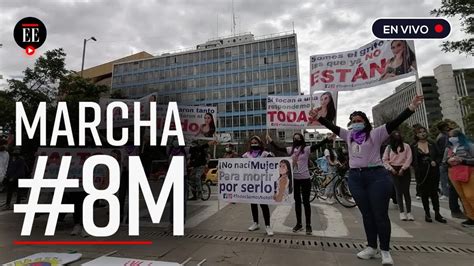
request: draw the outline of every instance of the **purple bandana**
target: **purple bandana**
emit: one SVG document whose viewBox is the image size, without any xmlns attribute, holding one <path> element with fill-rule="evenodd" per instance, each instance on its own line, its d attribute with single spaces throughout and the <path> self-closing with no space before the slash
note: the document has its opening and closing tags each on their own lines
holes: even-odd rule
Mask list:
<svg viewBox="0 0 474 266">
<path fill-rule="evenodd" d="M 351 140 L 355 141 L 358 145 L 361 145 L 366 139 L 366 133 L 363 131 L 351 131 Z"/>
</svg>

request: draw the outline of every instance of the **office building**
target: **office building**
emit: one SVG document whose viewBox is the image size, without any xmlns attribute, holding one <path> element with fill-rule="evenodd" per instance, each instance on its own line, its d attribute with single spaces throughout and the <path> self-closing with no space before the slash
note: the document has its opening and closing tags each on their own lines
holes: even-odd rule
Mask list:
<svg viewBox="0 0 474 266">
<path fill-rule="evenodd" d="M 468 96 L 474 96 L 474 69 L 461 69 L 453 70 L 451 65 L 444 64 L 434 68 L 434 76 L 421 77 L 420 81 L 425 99 L 421 107 L 417 109 L 414 115 L 407 120 L 408 125 L 420 124 L 428 128 L 438 121 L 445 119 L 449 119 L 454 121 L 463 128 L 464 127 L 463 116 L 469 111 L 460 101 L 461 97 Z M 375 126 L 378 126 L 393 118 L 403 110 L 416 94 L 416 86 L 415 82 L 405 82 L 395 88 L 395 92 L 372 108 L 372 112 Z"/>
<path fill-rule="evenodd" d="M 112 91 L 119 91 L 123 95 L 129 98 L 138 98 L 154 92 L 158 93 L 158 104 L 166 104 L 170 101 L 176 101 L 182 105 L 195 105 L 216 106 L 218 110 L 218 127 L 220 132 L 232 134 L 234 141 L 244 141 L 254 134 L 262 135 L 266 134 L 266 99 L 268 95 L 300 95 L 298 66 L 297 37 L 295 33 L 284 33 L 259 37 L 247 33 L 225 38 L 213 39 L 199 45 L 194 49 L 163 54 L 149 59 L 136 60 L 132 62 L 114 64 L 112 87 Z M 280 141 L 292 137 L 290 132 L 282 130 L 272 130 L 272 134 L 277 135 Z"/>
</svg>

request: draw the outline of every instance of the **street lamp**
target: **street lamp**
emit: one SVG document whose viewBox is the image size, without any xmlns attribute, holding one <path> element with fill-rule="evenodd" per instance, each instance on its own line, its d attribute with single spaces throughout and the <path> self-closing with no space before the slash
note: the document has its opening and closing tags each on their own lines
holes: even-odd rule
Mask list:
<svg viewBox="0 0 474 266">
<path fill-rule="evenodd" d="M 81 77 L 83 77 L 84 62 L 85 58 L 86 43 L 90 40 L 96 41 L 98 40 L 94 37 L 92 37 L 88 39 L 84 39 L 83 49 L 82 62 L 81 73 Z"/>
</svg>

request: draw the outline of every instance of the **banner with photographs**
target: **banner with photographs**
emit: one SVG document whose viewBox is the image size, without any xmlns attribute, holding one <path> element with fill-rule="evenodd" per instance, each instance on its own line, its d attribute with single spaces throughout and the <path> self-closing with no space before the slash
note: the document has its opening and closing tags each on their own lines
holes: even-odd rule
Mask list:
<svg viewBox="0 0 474 266">
<path fill-rule="evenodd" d="M 182 129 L 186 141 L 200 139 L 209 140 L 213 140 L 215 135 L 218 130 L 217 123 L 217 107 L 207 106 L 178 106 Z M 168 105 L 157 105 L 157 119 L 158 133 L 163 131 Z M 174 125 L 172 124 L 170 129 L 174 129 Z"/>
<path fill-rule="evenodd" d="M 310 91 L 348 91 L 380 85 L 385 83 L 415 75 L 417 62 L 415 54 L 414 41 L 396 40 L 375 40 L 357 49 L 335 53 L 314 55 L 310 57 Z"/>
<path fill-rule="evenodd" d="M 68 172 L 68 179 L 79 179 L 80 188 L 67 188 L 67 192 L 76 191 L 83 191 L 82 184 L 82 180 L 83 166 L 86 159 L 93 155 L 103 154 L 112 156 L 113 157 L 119 156 L 119 165 L 122 167 L 124 161 L 127 157 L 126 151 L 119 149 L 89 148 L 39 148 L 37 152 L 36 156 L 48 156 L 47 164 L 44 175 L 44 179 L 57 179 L 61 163 L 62 156 L 71 156 L 71 163 Z M 109 183 L 109 173 L 108 168 L 104 165 L 97 165 L 94 170 L 94 186 L 98 189 L 104 189 L 108 187 Z M 36 169 L 36 161 L 33 169 Z"/>
<path fill-rule="evenodd" d="M 337 92 L 318 92 L 313 94 L 312 99 L 309 95 L 289 96 L 267 96 L 267 115 L 266 120 L 268 129 L 296 129 L 298 130 L 302 128 L 324 128 L 317 120 L 313 119 L 309 116 L 309 113 L 312 108 L 317 108 L 322 116 L 336 124 L 337 110 Z"/>
<path fill-rule="evenodd" d="M 218 180 L 219 200 L 227 202 L 233 202 L 280 205 L 288 205 L 294 203 L 293 192 L 293 177 L 290 157 L 273 158 L 247 158 L 225 159 L 219 159 L 218 166 Z"/>
</svg>

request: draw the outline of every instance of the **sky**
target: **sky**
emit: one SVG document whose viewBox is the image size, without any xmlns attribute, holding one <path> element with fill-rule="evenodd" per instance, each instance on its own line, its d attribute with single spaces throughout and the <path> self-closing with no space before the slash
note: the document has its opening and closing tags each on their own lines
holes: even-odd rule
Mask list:
<svg viewBox="0 0 474 266">
<path fill-rule="evenodd" d="M 23 69 L 34 64 L 34 59 L 47 50 L 62 47 L 67 54 L 66 67 L 72 70 L 80 70 L 82 54 L 83 39 L 93 36 L 99 41 L 87 43 L 85 68 L 97 65 L 141 51 L 145 51 L 155 55 L 180 49 L 193 47 L 212 38 L 231 35 L 232 15 L 232 0 L 164 0 L 160 1 L 144 0 L 76 0 L 41 0 L 29 1 L 1 0 L 0 7 L 0 42 L 3 46 L 0 50 L 0 74 L 4 76 L 0 83 L 0 87 L 4 86 L 7 78 L 21 78 Z M 295 30 L 297 36 L 299 59 L 300 83 L 302 92 L 309 93 L 309 59 L 311 55 L 337 52 L 355 49 L 375 39 L 371 32 L 371 24 L 378 17 L 430 17 L 429 11 L 440 6 L 442 0 L 426 0 L 422 1 L 404 0 L 393 1 L 377 0 L 363 0 L 359 1 L 339 0 L 300 1 L 296 0 L 234 0 L 237 33 L 250 32 L 256 36 L 260 36 L 289 31 Z M 413 77 L 383 85 L 351 92 L 343 92 L 339 93 L 338 112 L 338 125 L 345 127 L 350 113 L 355 110 L 365 111 L 372 118 L 371 108 L 383 99 L 393 93 L 395 87 L 405 81 L 414 81 Z M 474 67 L 473 58 L 455 53 L 443 53 L 440 48 L 441 40 L 417 40 L 415 43 L 418 69 L 421 76 L 433 75 L 433 69 L 440 64 L 452 64 L 455 69 L 459 68 Z M 30 16 L 37 17 L 45 23 L 48 33 L 46 42 L 36 53 L 35 57 L 28 57 L 21 48 L 17 46 L 13 38 L 13 28 L 20 19 Z M 452 32 L 448 40 L 457 40 L 467 37 L 461 30 L 459 18 L 448 18 L 452 26 Z"/>
</svg>

